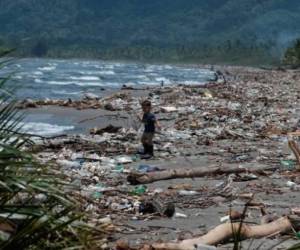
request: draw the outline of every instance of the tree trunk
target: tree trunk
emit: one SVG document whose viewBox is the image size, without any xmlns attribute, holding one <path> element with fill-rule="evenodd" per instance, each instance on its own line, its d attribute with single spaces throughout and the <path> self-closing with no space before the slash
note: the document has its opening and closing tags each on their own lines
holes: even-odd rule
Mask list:
<svg viewBox="0 0 300 250">
<path fill-rule="evenodd" d="M 300 150 L 296 142 L 292 140 L 290 140 L 289 139 L 288 144 L 290 148 L 294 154 L 297 160 L 297 166 L 296 166 L 299 171 L 300 169 Z"/>
<path fill-rule="evenodd" d="M 227 224 L 222 224 L 213 229 L 206 234 L 198 238 L 192 239 L 184 240 L 178 243 L 157 243 L 151 246 L 156 250 L 194 250 L 196 245 L 201 244 L 212 245 L 216 245 L 226 241 L 231 238 L 238 232 L 241 223 L 225 223 Z M 286 233 L 292 230 L 293 226 L 296 230 L 300 228 L 298 224 L 299 220 L 298 219 L 294 219 L 287 217 L 282 217 L 268 224 L 251 226 L 243 224 L 241 228 L 240 239 L 250 239 L 261 238 L 269 236 L 278 233 Z"/>
<path fill-rule="evenodd" d="M 227 175 L 232 174 L 249 173 L 264 174 L 264 171 L 273 171 L 277 169 L 276 167 L 272 167 L 268 166 L 268 167 L 248 169 L 244 168 L 234 167 L 229 168 L 219 167 L 215 167 L 214 166 L 210 167 L 193 169 L 182 169 L 170 170 L 160 171 L 148 173 L 143 173 L 133 172 L 128 175 L 127 179 L 130 184 L 134 185 L 151 183 L 162 180 L 174 179 L 183 178 L 192 178 L 208 176 L 212 176 L 225 174 Z"/>
</svg>

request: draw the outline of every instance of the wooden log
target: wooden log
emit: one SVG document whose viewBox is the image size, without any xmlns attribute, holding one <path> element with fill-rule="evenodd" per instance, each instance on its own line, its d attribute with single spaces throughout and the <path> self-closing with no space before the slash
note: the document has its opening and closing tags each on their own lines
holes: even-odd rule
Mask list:
<svg viewBox="0 0 300 250">
<path fill-rule="evenodd" d="M 296 166 L 299 171 L 300 169 L 300 151 L 299 147 L 295 141 L 294 142 L 293 137 L 299 137 L 300 135 L 300 131 L 294 131 L 296 132 L 291 132 L 287 134 L 288 136 L 288 144 L 290 149 L 291 149 L 295 156 L 297 160 L 297 166 Z"/>
<path fill-rule="evenodd" d="M 185 240 L 177 243 L 157 243 L 152 245 L 152 249 L 159 250 L 194 250 L 196 245 L 202 244 L 211 245 L 216 245 L 225 242 L 234 237 L 237 233 L 240 230 L 240 239 L 254 239 L 266 237 L 272 235 L 279 233 L 286 233 L 290 231 L 294 228 L 297 230 L 299 227 L 298 219 L 294 219 L 290 217 L 282 217 L 268 224 L 251 226 L 242 223 L 241 230 L 240 227 L 240 223 L 230 223 L 222 224 L 213 229 L 206 234 L 198 238 Z"/>
<path fill-rule="evenodd" d="M 145 184 L 152 183 L 157 181 L 164 180 L 184 178 L 196 178 L 208 176 L 224 175 L 234 174 L 247 173 L 264 174 L 265 171 L 273 171 L 277 169 L 277 167 L 271 166 L 249 169 L 237 167 L 230 167 L 226 168 L 217 166 L 211 166 L 211 167 L 191 169 L 184 169 L 168 170 L 155 172 L 145 173 L 134 172 L 130 173 L 127 177 L 128 182 L 133 185 Z"/>
<path fill-rule="evenodd" d="M 296 142 L 292 140 L 289 140 L 288 143 L 290 149 L 291 149 L 295 156 L 297 161 L 297 165 L 296 166 L 299 171 L 300 169 L 300 150 Z"/>
</svg>

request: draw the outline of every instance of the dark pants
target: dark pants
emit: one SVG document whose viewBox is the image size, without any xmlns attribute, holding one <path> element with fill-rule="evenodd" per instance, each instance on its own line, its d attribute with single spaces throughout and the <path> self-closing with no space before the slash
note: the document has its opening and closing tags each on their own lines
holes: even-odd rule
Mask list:
<svg viewBox="0 0 300 250">
<path fill-rule="evenodd" d="M 141 141 L 143 145 L 144 149 L 144 153 L 147 154 L 153 155 L 153 144 L 154 132 L 144 132 L 142 136 Z"/>
</svg>

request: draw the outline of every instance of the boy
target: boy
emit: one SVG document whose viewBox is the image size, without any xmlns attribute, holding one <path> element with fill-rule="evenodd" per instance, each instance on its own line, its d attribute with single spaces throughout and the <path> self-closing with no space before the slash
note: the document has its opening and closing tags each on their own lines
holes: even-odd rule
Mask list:
<svg viewBox="0 0 300 250">
<path fill-rule="evenodd" d="M 141 122 L 144 123 L 145 128 L 141 139 L 142 145 L 143 143 L 144 150 L 142 158 L 145 159 L 149 159 L 154 156 L 153 149 L 153 140 L 155 132 L 156 127 L 160 128 L 160 126 L 155 116 L 151 111 L 151 102 L 148 100 L 144 100 L 141 104 L 143 112 L 143 116 L 139 118 Z"/>
</svg>

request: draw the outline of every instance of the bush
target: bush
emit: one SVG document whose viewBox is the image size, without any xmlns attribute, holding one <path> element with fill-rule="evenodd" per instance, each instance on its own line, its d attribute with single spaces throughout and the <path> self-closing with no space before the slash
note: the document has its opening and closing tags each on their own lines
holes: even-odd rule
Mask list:
<svg viewBox="0 0 300 250">
<path fill-rule="evenodd" d="M 294 44 L 293 46 L 289 47 L 285 53 L 283 61 L 286 64 L 299 67 L 300 65 L 300 39 L 298 39 Z"/>
</svg>

